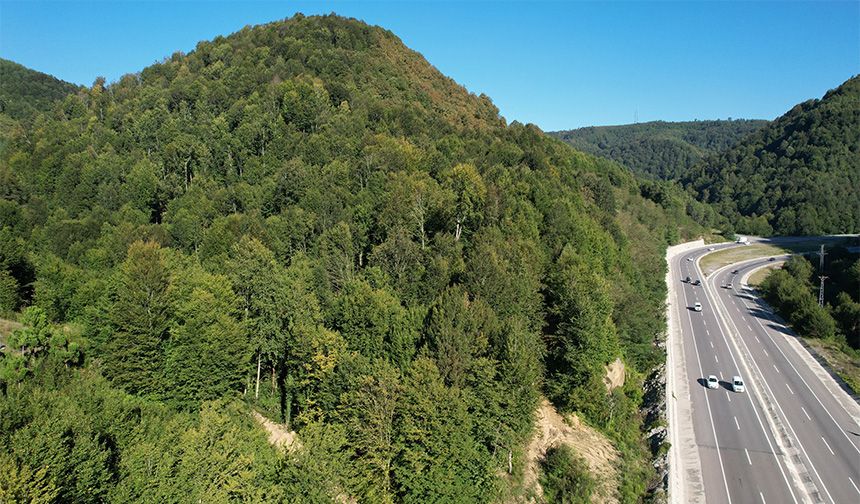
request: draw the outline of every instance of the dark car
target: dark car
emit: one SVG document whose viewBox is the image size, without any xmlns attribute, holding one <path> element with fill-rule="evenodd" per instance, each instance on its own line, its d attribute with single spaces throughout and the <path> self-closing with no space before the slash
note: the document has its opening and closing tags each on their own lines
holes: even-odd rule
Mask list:
<svg viewBox="0 0 860 504">
<path fill-rule="evenodd" d="M 732 269 L 731 274 L 737 274 L 738 272 L 738 270 L 736 269 L 734 270 L 733 271 Z"/>
<path fill-rule="evenodd" d="M 692 280 L 691 279 L 688 275 L 684 280 L 684 282 L 688 283 Z"/>
<path fill-rule="evenodd" d="M 771 257 L 767 260 L 770 261 L 775 261 L 775 258 L 773 257 Z"/>
<path fill-rule="evenodd" d="M 701 281 L 698 279 L 697 279 L 691 283 L 693 284 L 691 285 L 697 286 L 701 285 Z"/>
</svg>

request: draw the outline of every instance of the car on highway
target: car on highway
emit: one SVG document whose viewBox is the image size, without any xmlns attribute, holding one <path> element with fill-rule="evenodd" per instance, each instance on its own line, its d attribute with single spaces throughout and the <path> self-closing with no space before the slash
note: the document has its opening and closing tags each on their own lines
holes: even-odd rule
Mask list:
<svg viewBox="0 0 860 504">
<path fill-rule="evenodd" d="M 694 307 L 693 305 L 693 310 L 697 312 L 701 312 L 702 310 L 702 306 L 700 302 L 695 302 Z"/>
<path fill-rule="evenodd" d="M 697 279 L 691 283 L 693 284 L 691 285 L 697 286 L 701 285 L 701 281 L 698 279 Z"/>
<path fill-rule="evenodd" d="M 767 260 L 771 262 L 774 261 L 775 261 L 776 258 L 775 257 L 771 257 Z"/>
<path fill-rule="evenodd" d="M 715 249 L 714 247 L 710 247 L 709 246 L 708 251 L 714 251 Z"/>
<path fill-rule="evenodd" d="M 691 278 L 688 276 L 687 276 L 684 281 L 684 282 L 689 283 L 691 282 Z"/>
<path fill-rule="evenodd" d="M 691 257 L 687 257 L 687 259 L 686 260 L 691 262 L 692 260 L 693 262 L 693 258 Z"/>
<path fill-rule="evenodd" d="M 727 289 L 731 289 L 733 288 L 733 284 L 732 282 L 728 282 L 724 287 Z"/>
<path fill-rule="evenodd" d="M 715 375 L 709 375 L 707 378 L 707 387 L 710 389 L 717 389 L 719 385 L 719 381 Z"/>
<path fill-rule="evenodd" d="M 734 376 L 732 379 L 732 390 L 735 392 L 741 393 L 745 392 L 745 386 L 744 382 L 740 376 Z"/>
<path fill-rule="evenodd" d="M 733 274 L 733 275 L 738 273 L 738 270 L 736 269 L 734 270 L 733 271 L 732 269 L 731 274 Z"/>
</svg>

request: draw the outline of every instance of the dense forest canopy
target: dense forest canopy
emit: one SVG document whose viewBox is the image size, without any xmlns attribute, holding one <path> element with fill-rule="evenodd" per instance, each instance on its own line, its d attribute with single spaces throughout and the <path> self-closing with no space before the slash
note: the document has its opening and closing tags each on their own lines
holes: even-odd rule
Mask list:
<svg viewBox="0 0 860 504">
<path fill-rule="evenodd" d="M 539 397 L 546 394 L 560 410 L 577 412 L 611 438 L 623 456 L 617 494 L 624 503 L 641 500 L 655 481 L 641 433 L 642 379 L 663 360 L 665 245 L 701 230 L 686 214 L 692 205 L 668 186 L 641 182 L 618 164 L 578 152 L 529 125 L 507 124 L 487 97 L 472 94 L 443 75 L 388 31 L 336 16 L 296 17 L 207 41 L 109 85 L 103 79 L 58 101 L 12 137 L 0 157 L 0 310 L 24 310 L 25 329 L 14 334 L 0 362 L 0 466 L 10 475 L 5 491 L 41 492 L 46 501 L 328 501 L 350 495 L 367 502 L 476 502 L 522 497 L 522 467 Z M 279 456 L 251 426 L 249 407 L 297 430 L 302 449 Z M 626 385 L 609 393 L 603 383 L 606 364 L 620 357 L 628 366 Z M 581 463 L 555 460 L 552 467 L 581 467 Z"/>
<path fill-rule="evenodd" d="M 731 119 L 678 122 L 658 121 L 616 126 L 585 127 L 573 130 L 554 132 L 550 134 L 585 152 L 617 161 L 638 174 L 665 180 L 673 180 L 684 176 L 688 170 L 708 156 L 728 149 L 745 137 L 765 125 L 768 121 L 760 120 Z"/>
<path fill-rule="evenodd" d="M 860 229 L 860 77 L 853 77 L 837 88 L 826 93 L 822 99 L 804 102 L 727 151 L 703 161 L 684 175 L 681 180 L 701 201 L 711 203 L 736 225 L 738 231 L 754 234 L 813 235 L 832 233 L 857 233 Z"/>
<path fill-rule="evenodd" d="M 14 62 L 0 58 L 0 113 L 6 114 L 14 119 L 23 119 L 34 115 L 39 112 L 44 112 L 50 110 L 54 103 L 69 94 L 77 91 L 79 86 L 57 79 L 52 76 L 32 70 Z"/>
</svg>

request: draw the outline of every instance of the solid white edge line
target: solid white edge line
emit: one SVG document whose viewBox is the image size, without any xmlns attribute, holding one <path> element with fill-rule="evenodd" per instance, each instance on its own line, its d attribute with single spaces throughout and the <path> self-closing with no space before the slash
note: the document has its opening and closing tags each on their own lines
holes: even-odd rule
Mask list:
<svg viewBox="0 0 860 504">
<path fill-rule="evenodd" d="M 708 412 L 709 419 L 712 429 L 712 433 L 714 437 L 715 446 L 725 490 L 728 503 L 731 504 L 731 497 L 720 450 L 714 422 L 707 391 L 706 390 L 704 395 Z M 692 339 L 700 376 L 703 376 L 703 371 L 695 337 L 695 331 L 692 324 L 692 318 L 687 310 L 687 317 L 690 331 L 693 336 Z M 685 306 L 689 306 L 686 293 L 684 290 L 684 296 Z"/>
<path fill-rule="evenodd" d="M 782 349 L 776 342 L 761 322 L 760 320 L 756 319 L 758 323 L 764 332 L 791 367 L 826 413 L 837 427 L 837 428 L 849 442 L 850 445 L 860 454 L 860 450 L 848 436 L 843 429 L 817 395 L 812 389 Z M 765 307 L 760 304 L 758 297 L 756 297 L 756 302 L 762 310 Z M 852 415 L 846 411 L 849 417 Z"/>
<path fill-rule="evenodd" d="M 783 465 L 779 458 L 773 445 L 776 441 L 775 434 L 771 433 L 766 429 L 753 400 L 754 393 L 751 389 L 747 396 L 751 406 L 766 440 L 783 479 L 795 504 L 798 502 L 794 487 L 790 484 L 785 472 Z M 735 358 L 732 346 L 729 342 L 720 320 L 723 319 L 721 310 L 715 310 L 715 318 L 717 318 L 717 325 L 736 368 L 740 369 Z M 726 310 L 728 310 L 720 297 L 714 294 L 714 299 Z M 716 270 L 712 275 L 711 279 L 714 283 L 717 277 L 716 273 L 721 270 Z M 705 291 L 707 295 L 709 285 L 706 278 L 705 287 Z M 695 265 L 698 269 L 698 260 Z M 773 435 L 773 442 L 770 440 Z M 746 345 L 742 339 L 740 341 Z M 723 323 L 727 324 L 724 319 Z M 767 387 L 767 383 L 763 384 Z M 729 330 L 727 325 L 726 330 Z"/>
<path fill-rule="evenodd" d="M 778 415 L 782 415 L 785 420 L 785 424 L 790 431 L 801 451 L 806 458 L 810 468 L 821 483 L 821 487 L 831 502 L 835 503 L 823 479 L 818 472 L 815 466 L 804 447 L 802 442 L 791 424 L 788 417 L 785 413 L 775 395 L 770 387 L 768 381 L 764 379 L 764 376 L 758 364 L 752 356 L 752 353 L 743 338 L 738 338 L 739 344 L 742 344 L 749 354 L 751 358 L 751 364 L 744 361 L 746 365 L 752 366 L 757 369 L 762 378 L 763 381 L 761 385 L 769 392 L 776 407 L 779 411 Z M 734 322 L 734 319 L 730 316 L 723 317 L 723 312 L 719 310 L 715 311 L 720 314 L 720 319 L 727 325 L 726 329 L 728 330 L 728 324 L 731 323 L 737 332 L 737 327 Z M 726 314 L 728 314 L 728 310 L 724 303 L 717 297 L 717 301 L 721 303 Z M 730 353 L 734 360 L 734 355 L 730 347 Z M 766 335 L 773 341 L 769 334 L 765 331 Z M 726 339 L 726 335 L 723 331 L 723 338 Z M 757 319 L 759 325 L 761 325 L 761 321 Z M 734 339 L 732 338 L 733 343 L 737 344 Z M 779 372 L 779 371 L 774 364 L 774 368 Z M 727 346 L 728 344 L 728 340 L 726 340 Z M 741 350 L 739 346 L 737 350 Z"/>
</svg>

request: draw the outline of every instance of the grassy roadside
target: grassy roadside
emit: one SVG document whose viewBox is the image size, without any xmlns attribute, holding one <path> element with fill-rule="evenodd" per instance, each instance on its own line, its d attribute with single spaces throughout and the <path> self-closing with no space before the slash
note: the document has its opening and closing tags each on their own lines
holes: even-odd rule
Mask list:
<svg viewBox="0 0 860 504">
<path fill-rule="evenodd" d="M 855 394 L 860 393 L 860 352 L 849 347 L 842 342 L 828 339 L 824 339 L 804 338 L 805 343 L 821 356 L 824 360 L 829 368 L 834 372 L 851 387 Z"/>
<path fill-rule="evenodd" d="M 769 265 L 754 272 L 748 279 L 747 283 L 752 286 L 759 286 L 770 273 L 772 271 L 781 267 L 781 263 Z"/>
<path fill-rule="evenodd" d="M 860 351 L 853 349 L 842 341 L 831 339 L 810 338 L 801 335 L 803 342 L 816 353 L 820 356 L 819 361 L 823 360 L 822 364 L 838 376 L 852 389 L 855 394 L 860 394 Z M 774 265 L 759 270 L 749 277 L 748 284 L 755 286 L 760 285 L 771 271 L 772 271 L 781 265 Z"/>
<path fill-rule="evenodd" d="M 754 245 L 742 246 L 717 251 L 704 255 L 699 263 L 705 275 L 708 275 L 722 267 L 733 263 L 755 258 L 786 254 L 788 250 L 780 247 L 764 244 L 752 244 Z"/>
</svg>

